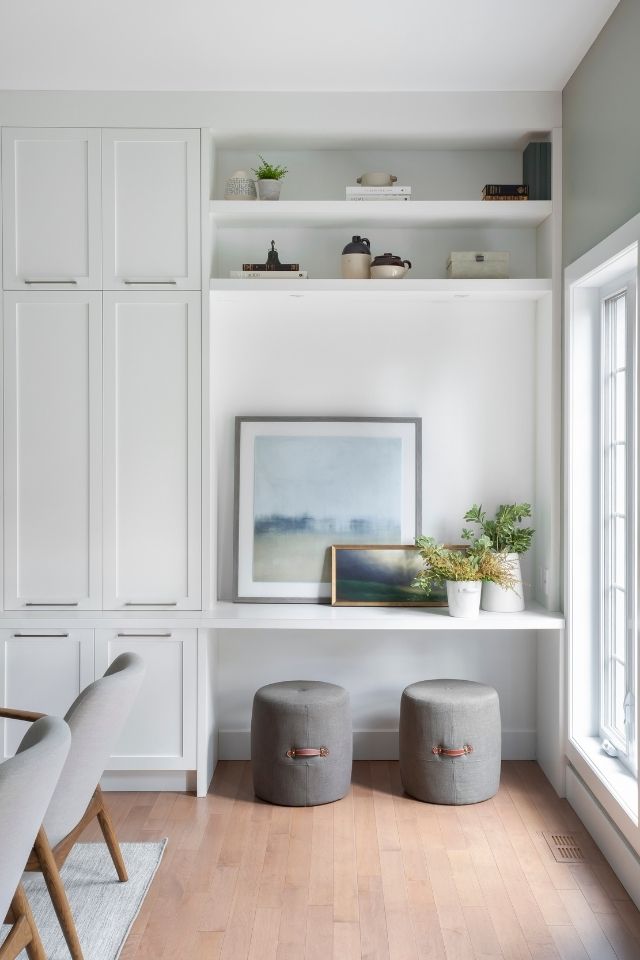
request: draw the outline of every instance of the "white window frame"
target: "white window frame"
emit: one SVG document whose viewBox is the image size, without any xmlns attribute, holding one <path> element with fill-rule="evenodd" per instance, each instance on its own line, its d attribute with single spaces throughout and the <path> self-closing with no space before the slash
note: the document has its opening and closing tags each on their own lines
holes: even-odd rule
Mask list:
<svg viewBox="0 0 640 960">
<path fill-rule="evenodd" d="M 600 433 L 599 444 L 600 466 L 599 568 L 600 618 L 600 736 L 602 741 L 608 740 L 617 749 L 619 758 L 636 776 L 638 768 L 635 707 L 636 697 L 635 605 L 636 591 L 635 551 L 637 450 L 636 345 L 636 290 L 635 275 L 631 273 L 601 288 L 600 385 Z M 615 416 L 612 377 L 623 371 L 625 375 L 624 405 L 625 413 L 625 501 L 622 513 L 625 525 L 625 583 L 616 584 L 611 568 L 615 537 L 611 530 L 611 519 L 621 514 L 611 508 L 612 487 L 615 483 L 610 447 L 612 442 L 611 415 Z M 622 662 L 615 654 L 615 638 L 612 631 L 615 605 L 612 599 L 614 590 L 624 591 L 625 630 L 624 645 L 625 696 L 625 718 L 623 731 L 616 725 L 613 695 L 615 661 Z M 622 296 L 625 300 L 625 361 L 623 366 L 614 369 L 610 359 L 613 338 L 611 308 Z"/>
<path fill-rule="evenodd" d="M 563 601 L 566 618 L 566 711 L 565 752 L 568 762 L 634 851 L 640 856 L 640 779 L 623 756 L 610 756 L 602 749 L 600 703 L 601 650 L 600 645 L 600 477 L 600 347 L 602 294 L 621 289 L 628 274 L 633 276 L 636 292 L 640 291 L 640 213 L 565 268 L 563 343 L 564 555 Z M 636 512 L 629 524 L 634 544 L 628 555 L 634 568 L 626 577 L 633 586 L 632 625 L 635 652 L 639 650 L 638 607 L 638 516 Z M 634 385 L 633 410 L 636 425 L 633 432 L 633 506 L 637 509 L 638 489 L 638 371 L 636 341 L 629 376 Z M 640 692 L 640 654 L 634 661 L 636 688 Z M 632 321 L 634 332 L 638 322 L 637 295 Z M 636 730 L 638 709 L 636 701 L 634 716 Z"/>
</svg>

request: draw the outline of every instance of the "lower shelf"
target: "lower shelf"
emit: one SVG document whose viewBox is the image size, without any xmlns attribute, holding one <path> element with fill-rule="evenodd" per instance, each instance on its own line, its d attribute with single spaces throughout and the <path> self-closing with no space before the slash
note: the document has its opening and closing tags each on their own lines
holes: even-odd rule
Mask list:
<svg viewBox="0 0 640 960">
<path fill-rule="evenodd" d="M 436 302 L 463 301 L 536 301 L 549 294 L 552 288 L 551 279 L 463 280 L 429 279 L 377 280 L 312 279 L 308 280 L 266 279 L 239 279 L 213 278 L 210 282 L 211 297 L 218 301 L 241 300 L 258 296 L 262 299 L 266 295 L 296 297 L 317 297 L 338 296 L 342 299 L 418 299 Z"/>
</svg>

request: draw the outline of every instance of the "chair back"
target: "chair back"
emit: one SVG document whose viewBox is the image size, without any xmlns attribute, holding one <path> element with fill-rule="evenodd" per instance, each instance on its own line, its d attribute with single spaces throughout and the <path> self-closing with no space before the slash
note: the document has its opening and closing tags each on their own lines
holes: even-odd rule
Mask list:
<svg viewBox="0 0 640 960">
<path fill-rule="evenodd" d="M 21 742 L 16 755 L 0 764 L 0 924 L 3 922 L 22 876 L 27 861 L 70 748 L 71 734 L 68 725 L 60 718 L 46 716 L 32 724 Z"/>
<path fill-rule="evenodd" d="M 43 822 L 50 842 L 53 848 L 76 827 L 84 814 L 118 740 L 144 678 L 145 668 L 143 659 L 134 653 L 123 653 L 114 660 L 102 678 L 89 685 L 72 704 L 65 717 L 71 731 L 71 748 L 61 776 Z"/>
</svg>

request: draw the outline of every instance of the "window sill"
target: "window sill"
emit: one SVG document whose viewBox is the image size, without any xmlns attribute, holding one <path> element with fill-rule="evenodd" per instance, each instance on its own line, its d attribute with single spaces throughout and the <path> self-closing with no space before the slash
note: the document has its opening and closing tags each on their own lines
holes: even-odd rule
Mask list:
<svg viewBox="0 0 640 960">
<path fill-rule="evenodd" d="M 579 739 L 572 739 L 571 744 L 581 757 L 613 800 L 617 803 L 637 827 L 638 824 L 638 780 L 624 765 L 618 758 L 608 756 L 602 749 L 600 739 L 596 737 L 583 737 Z"/>
</svg>

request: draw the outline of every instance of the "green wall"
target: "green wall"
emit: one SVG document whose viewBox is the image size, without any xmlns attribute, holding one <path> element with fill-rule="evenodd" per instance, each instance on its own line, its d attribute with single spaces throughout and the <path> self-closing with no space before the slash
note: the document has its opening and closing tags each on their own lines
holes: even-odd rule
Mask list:
<svg viewBox="0 0 640 960">
<path fill-rule="evenodd" d="M 563 90 L 563 254 L 566 266 L 640 211 L 640 0 L 622 0 Z"/>
</svg>

